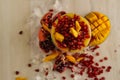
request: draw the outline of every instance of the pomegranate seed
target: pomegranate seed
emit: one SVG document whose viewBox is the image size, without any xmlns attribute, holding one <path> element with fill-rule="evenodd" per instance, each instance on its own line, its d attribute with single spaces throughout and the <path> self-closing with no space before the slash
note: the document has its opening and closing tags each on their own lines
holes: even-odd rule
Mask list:
<svg viewBox="0 0 120 80">
<path fill-rule="evenodd" d="M 111 66 L 108 66 L 106 70 L 106 72 L 110 72 L 111 68 Z"/>
<path fill-rule="evenodd" d="M 98 53 L 97 51 L 96 56 L 99 56 L 99 52 Z"/>
<path fill-rule="evenodd" d="M 33 64 L 28 64 L 28 67 L 31 67 L 32 65 Z"/>
<path fill-rule="evenodd" d="M 15 71 L 15 74 L 18 75 L 19 75 L 20 72 L 19 71 Z"/>
<path fill-rule="evenodd" d="M 48 68 L 45 69 L 48 70 Z"/>
<path fill-rule="evenodd" d="M 92 53 L 93 52 L 100 47 L 98 45 L 91 48 Z"/>
<path fill-rule="evenodd" d="M 71 74 L 71 78 L 74 78 L 74 74 Z"/>
<path fill-rule="evenodd" d="M 97 66 L 99 66 L 99 64 L 97 63 L 94 64 Z"/>
<path fill-rule="evenodd" d="M 108 60 L 108 58 L 106 57 L 104 57 L 104 60 Z"/>
<path fill-rule="evenodd" d="M 102 66 L 103 69 L 105 69 L 105 66 Z"/>
<path fill-rule="evenodd" d="M 66 78 L 67 77 L 63 76 L 62 79 L 65 80 Z"/>
<path fill-rule="evenodd" d="M 46 77 L 48 75 L 48 71 L 46 71 L 45 74 Z"/>
<path fill-rule="evenodd" d="M 94 80 L 98 80 L 98 78 L 94 78 Z"/>
<path fill-rule="evenodd" d="M 19 31 L 19 34 L 22 35 L 23 33 L 23 31 Z"/>
<path fill-rule="evenodd" d="M 49 11 L 55 11 L 53 9 L 49 9 Z"/>
<path fill-rule="evenodd" d="M 35 69 L 35 72 L 39 72 L 39 69 Z"/>
<path fill-rule="evenodd" d="M 98 80 L 105 80 L 105 77 L 102 77 Z"/>
<path fill-rule="evenodd" d="M 99 62 L 103 62 L 102 58 L 101 60 L 100 58 Z"/>
</svg>

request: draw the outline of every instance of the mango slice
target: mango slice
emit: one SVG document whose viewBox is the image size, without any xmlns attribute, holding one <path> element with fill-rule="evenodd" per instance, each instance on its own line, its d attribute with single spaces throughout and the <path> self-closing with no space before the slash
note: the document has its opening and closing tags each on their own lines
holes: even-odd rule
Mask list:
<svg viewBox="0 0 120 80">
<path fill-rule="evenodd" d="M 55 39 L 61 42 L 64 40 L 64 36 L 61 34 L 57 32 L 55 34 Z"/>
<path fill-rule="evenodd" d="M 72 56 L 71 55 L 67 55 L 66 57 L 68 60 L 69 61 L 73 63 L 76 63 L 76 59 Z"/>
<path fill-rule="evenodd" d="M 56 58 L 59 54 L 59 52 L 54 52 L 52 53 L 43 59 L 44 62 L 47 62 L 52 60 Z"/>
<path fill-rule="evenodd" d="M 81 28 L 81 26 L 80 26 L 78 21 L 75 22 L 76 27 L 76 31 L 79 32 Z"/>
<path fill-rule="evenodd" d="M 77 38 L 79 33 L 73 28 L 70 28 L 70 33 L 76 38 Z"/>
<path fill-rule="evenodd" d="M 47 31 L 49 32 L 52 31 L 48 28 L 49 27 L 44 24 L 42 24 L 43 28 Z"/>
</svg>

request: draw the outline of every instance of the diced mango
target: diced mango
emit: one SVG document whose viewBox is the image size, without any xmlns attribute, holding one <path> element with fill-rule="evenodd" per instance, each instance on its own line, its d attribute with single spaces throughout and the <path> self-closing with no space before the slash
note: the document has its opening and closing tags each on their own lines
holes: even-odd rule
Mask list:
<svg viewBox="0 0 120 80">
<path fill-rule="evenodd" d="M 98 26 L 98 23 L 96 21 L 92 24 L 96 27 Z"/>
<path fill-rule="evenodd" d="M 14 80 L 27 80 L 27 78 L 23 77 L 16 77 L 16 79 Z"/>
<path fill-rule="evenodd" d="M 99 32 L 96 28 L 93 32 L 92 30 L 92 34 L 97 34 Z"/>
<path fill-rule="evenodd" d="M 106 25 L 104 23 L 99 26 L 102 27 L 104 30 L 106 27 Z"/>
<path fill-rule="evenodd" d="M 79 58 L 75 61 L 79 62 L 83 59 L 85 58 L 81 57 Z"/>
<path fill-rule="evenodd" d="M 95 14 L 98 18 L 102 18 L 104 15 L 98 12 L 93 12 L 93 14 Z"/>
<path fill-rule="evenodd" d="M 76 63 L 76 59 L 72 56 L 71 55 L 67 55 L 66 57 L 68 60 L 69 61 L 73 63 Z"/>
<path fill-rule="evenodd" d="M 100 25 L 98 28 L 99 31 L 102 31 L 103 29 Z"/>
<path fill-rule="evenodd" d="M 43 59 L 44 62 L 47 62 L 52 60 L 56 58 L 59 54 L 58 52 L 54 52 L 52 53 Z"/>
<path fill-rule="evenodd" d="M 97 22 L 98 24 L 102 24 L 103 21 L 100 19 L 98 19 Z"/>
<path fill-rule="evenodd" d="M 70 28 L 70 33 L 76 38 L 77 38 L 79 33 L 73 28 Z"/>
<path fill-rule="evenodd" d="M 55 39 L 61 42 L 64 40 L 64 36 L 61 34 L 57 32 L 55 34 Z"/>
<path fill-rule="evenodd" d="M 98 19 L 96 15 L 92 13 L 90 13 L 85 17 L 92 23 Z"/>
<path fill-rule="evenodd" d="M 110 21 L 106 21 L 105 24 L 107 27 L 110 27 Z"/>
<path fill-rule="evenodd" d="M 81 28 L 81 26 L 80 26 L 78 21 L 75 22 L 76 27 L 76 31 L 79 32 Z"/>
<path fill-rule="evenodd" d="M 92 24 L 90 25 L 92 30 L 96 27 Z"/>
<path fill-rule="evenodd" d="M 101 18 L 104 22 L 108 20 L 109 19 L 105 16 Z"/>
</svg>

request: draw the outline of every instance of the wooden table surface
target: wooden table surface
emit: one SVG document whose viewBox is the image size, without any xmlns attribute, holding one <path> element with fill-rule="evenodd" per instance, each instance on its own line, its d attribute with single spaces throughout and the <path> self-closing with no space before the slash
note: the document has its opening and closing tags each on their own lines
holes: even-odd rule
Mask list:
<svg viewBox="0 0 120 80">
<path fill-rule="evenodd" d="M 34 77 L 36 74 L 36 73 L 31 71 L 34 69 L 29 69 L 27 66 L 27 65 L 30 61 L 31 52 L 30 51 L 30 45 L 27 45 L 30 43 L 28 43 L 31 36 L 30 35 L 30 29 L 23 26 L 26 22 L 29 17 L 30 17 L 31 11 L 35 6 L 33 5 L 37 3 L 37 7 L 38 6 L 41 4 L 45 5 L 45 2 L 46 0 L 0 0 L 0 80 L 14 80 L 15 78 L 15 76 L 14 71 L 18 70 L 21 72 L 19 76 L 23 76 L 28 77 L 29 80 L 35 80 Z M 106 77 L 106 80 L 120 80 L 120 8 L 120 0 L 61 0 L 62 6 L 64 7 L 63 9 L 69 12 L 74 12 L 82 15 L 83 16 L 84 16 L 90 12 L 93 11 L 97 11 L 101 12 L 105 14 L 110 18 L 111 24 L 111 31 L 110 35 L 106 41 L 102 44 L 101 45 L 102 48 L 101 49 L 103 53 L 100 55 L 104 56 L 108 56 L 109 60 L 105 63 L 112 66 L 112 69 L 110 73 L 107 73 L 103 75 Z M 20 30 L 23 30 L 23 35 L 20 35 L 18 34 Z M 114 51 L 116 50 L 117 52 L 115 53 Z M 32 7 L 30 6 L 31 4 L 32 6 Z"/>
</svg>

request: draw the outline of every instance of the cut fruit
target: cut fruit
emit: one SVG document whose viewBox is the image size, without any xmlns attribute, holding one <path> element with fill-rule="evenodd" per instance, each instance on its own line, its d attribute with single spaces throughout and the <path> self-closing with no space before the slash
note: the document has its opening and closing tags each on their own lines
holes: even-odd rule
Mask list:
<svg viewBox="0 0 120 80">
<path fill-rule="evenodd" d="M 16 80 L 29 80 L 27 78 L 23 77 L 16 77 Z"/>
<path fill-rule="evenodd" d="M 38 35 L 39 41 L 45 41 L 46 39 L 45 34 L 42 30 L 42 27 L 39 31 Z"/>
<path fill-rule="evenodd" d="M 70 33 L 76 38 L 77 38 L 79 33 L 73 28 L 70 28 Z"/>
<path fill-rule="evenodd" d="M 76 30 L 78 32 L 79 32 L 81 28 L 81 26 L 80 26 L 78 21 L 75 22 Z"/>
<path fill-rule="evenodd" d="M 91 31 L 92 33 L 91 38 L 92 36 L 89 46 L 93 46 L 98 45 L 105 41 L 105 40 L 108 36 L 110 32 L 110 22 L 107 16 L 101 13 L 97 12 L 93 12 L 89 13 L 89 14 L 85 16 L 87 20 L 88 20 L 91 25 Z"/>
<path fill-rule="evenodd" d="M 71 55 L 67 55 L 66 57 L 68 60 L 69 61 L 73 63 L 76 63 L 76 59 L 72 56 Z"/>
<path fill-rule="evenodd" d="M 81 51 L 87 46 L 88 46 L 89 42 L 91 38 L 91 31 L 89 23 L 86 19 L 78 15 L 70 13 L 66 13 L 68 14 L 65 14 L 59 17 L 59 19 L 56 19 L 53 23 L 51 31 L 51 34 L 52 40 L 56 47 L 64 52 L 71 52 L 73 53 Z M 61 34 L 62 36 L 60 37 L 59 35 L 58 37 L 58 34 L 56 36 L 56 33 L 58 33 Z M 64 35 L 64 37 L 63 39 L 62 35 L 63 37 Z"/>
<path fill-rule="evenodd" d="M 61 42 L 64 40 L 64 36 L 61 34 L 57 32 L 55 34 L 55 39 Z"/>
<path fill-rule="evenodd" d="M 44 15 L 40 21 L 40 22 L 42 26 L 46 31 L 50 32 L 50 30 L 52 23 L 52 19 L 53 13 L 54 12 L 50 11 Z"/>
<path fill-rule="evenodd" d="M 59 52 L 54 52 L 52 53 L 43 59 L 44 62 L 47 62 L 52 60 L 56 58 L 59 54 Z"/>
</svg>

